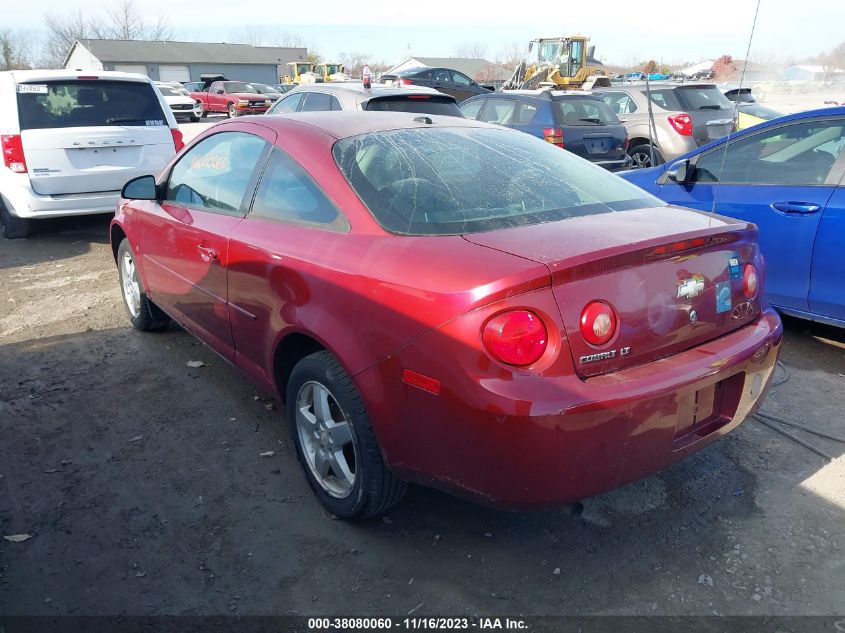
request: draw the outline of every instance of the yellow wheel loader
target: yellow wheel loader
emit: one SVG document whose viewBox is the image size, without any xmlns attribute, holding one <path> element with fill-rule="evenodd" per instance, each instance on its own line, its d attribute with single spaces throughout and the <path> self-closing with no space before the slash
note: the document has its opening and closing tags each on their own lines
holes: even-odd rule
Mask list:
<svg viewBox="0 0 845 633">
<path fill-rule="evenodd" d="M 594 46 L 587 47 L 588 37 L 579 35 L 566 37 L 538 38 L 529 42 L 529 55 L 535 51 L 533 59 L 525 60 L 518 66 L 510 80 L 503 85 L 503 89 L 534 89 L 544 87 L 558 87 L 562 89 L 585 90 L 595 87 L 610 86 L 610 80 L 606 75 L 601 63 L 594 58 Z"/>
</svg>

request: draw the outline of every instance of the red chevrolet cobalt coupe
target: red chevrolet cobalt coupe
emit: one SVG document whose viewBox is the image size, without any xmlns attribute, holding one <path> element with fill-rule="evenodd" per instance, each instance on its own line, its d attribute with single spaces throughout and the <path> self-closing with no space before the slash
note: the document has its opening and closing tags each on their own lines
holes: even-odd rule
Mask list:
<svg viewBox="0 0 845 633">
<path fill-rule="evenodd" d="M 762 298 L 763 265 L 754 225 L 669 206 L 599 167 L 527 134 L 474 121 L 403 113 L 314 113 L 232 120 L 212 127 L 186 147 L 156 180 L 148 176 L 127 183 L 110 231 L 126 307 L 135 328 L 152 331 L 173 319 L 286 403 L 287 421 L 305 475 L 316 496 L 334 515 L 352 520 L 382 512 L 400 499 L 408 481 L 425 483 L 506 508 L 528 508 L 576 501 L 652 473 L 733 430 L 759 405 L 772 373 L 782 336 L 780 319 Z"/>
</svg>

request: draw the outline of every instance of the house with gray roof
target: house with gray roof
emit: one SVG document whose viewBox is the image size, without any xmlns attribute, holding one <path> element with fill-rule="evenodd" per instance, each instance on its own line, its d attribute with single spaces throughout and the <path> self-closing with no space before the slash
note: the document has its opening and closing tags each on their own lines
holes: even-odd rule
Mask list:
<svg viewBox="0 0 845 633">
<path fill-rule="evenodd" d="M 85 39 L 75 41 L 65 60 L 64 68 L 83 71 L 111 70 L 144 74 L 156 81 L 200 81 L 201 74 L 221 74 L 229 79 L 265 83 L 277 83 L 286 73 L 286 64 L 290 62 L 305 61 L 309 52 L 304 48 L 254 46 L 243 44 L 196 42 L 119 40 Z"/>
</svg>

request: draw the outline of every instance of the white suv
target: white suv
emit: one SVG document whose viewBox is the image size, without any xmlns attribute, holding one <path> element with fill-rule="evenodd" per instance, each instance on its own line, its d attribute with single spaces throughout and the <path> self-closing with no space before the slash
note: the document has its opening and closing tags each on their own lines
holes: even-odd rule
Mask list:
<svg viewBox="0 0 845 633">
<path fill-rule="evenodd" d="M 30 232 L 31 220 L 40 218 L 114 212 L 124 182 L 142 175 L 157 175 L 184 143 L 170 108 L 148 78 L 142 75 L 104 71 L 85 73 L 62 70 L 0 71 L 0 142 L 4 161 L 0 167 L 0 214 L 6 238 L 24 237 Z"/>
</svg>

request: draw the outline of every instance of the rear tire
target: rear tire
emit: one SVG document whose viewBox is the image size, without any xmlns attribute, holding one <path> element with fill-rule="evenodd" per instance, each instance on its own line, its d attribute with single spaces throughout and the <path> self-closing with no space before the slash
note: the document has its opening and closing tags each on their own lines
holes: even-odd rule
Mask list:
<svg viewBox="0 0 845 633">
<path fill-rule="evenodd" d="M 3 234 L 6 239 L 19 239 L 28 237 L 31 230 L 31 221 L 13 215 L 9 212 L 4 203 L 0 199 L 0 220 L 2 220 L 3 230 Z"/>
<path fill-rule="evenodd" d="M 650 153 L 650 148 L 649 144 L 645 143 L 629 148 L 628 155 L 632 158 L 631 169 L 646 168 L 659 165 L 665 162 L 662 155 L 657 147 L 653 147 L 654 157 L 654 164 L 652 165 Z"/>
<path fill-rule="evenodd" d="M 123 238 L 119 246 L 117 256 L 117 262 L 120 286 L 122 291 L 123 302 L 133 326 L 137 329 L 143 331 L 151 331 L 161 329 L 169 324 L 170 318 L 148 298 L 143 288 L 135 261 L 135 256 L 127 238 Z"/>
<path fill-rule="evenodd" d="M 290 431 L 300 465 L 315 495 L 325 508 L 335 516 L 347 520 L 359 520 L 383 513 L 399 501 L 407 489 L 407 483 L 400 480 L 386 467 L 363 400 L 352 379 L 329 352 L 321 351 L 307 356 L 296 365 L 291 373 L 286 392 L 286 412 Z"/>
</svg>

